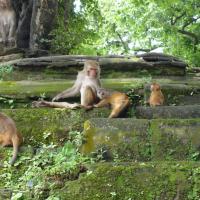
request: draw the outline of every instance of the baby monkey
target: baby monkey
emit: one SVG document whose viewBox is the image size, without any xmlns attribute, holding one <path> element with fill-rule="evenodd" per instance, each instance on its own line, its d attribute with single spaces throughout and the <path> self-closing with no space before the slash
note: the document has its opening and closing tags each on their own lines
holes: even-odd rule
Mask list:
<svg viewBox="0 0 200 200">
<path fill-rule="evenodd" d="M 97 104 L 92 107 L 100 108 L 98 107 L 111 106 L 111 107 L 112 110 L 110 116 L 109 114 L 109 118 L 114 118 L 119 116 L 122 112 L 123 111 L 130 105 L 130 102 L 128 96 L 124 93 L 119 92 L 115 91 L 112 92 L 102 88 L 98 88 L 100 89 L 97 89 L 97 96 L 102 100 Z"/>
<path fill-rule="evenodd" d="M 20 133 L 17 130 L 15 123 L 11 118 L 7 116 L 2 113 L 0 113 L 0 144 L 2 147 L 9 146 L 13 146 L 13 155 L 10 161 L 11 166 L 12 165 L 15 163 L 19 149 L 20 144 L 21 146 L 22 141 L 22 137 Z"/>
<path fill-rule="evenodd" d="M 164 96 L 161 90 L 161 88 L 159 84 L 157 83 L 152 83 L 150 89 L 151 87 L 151 92 L 150 96 L 149 101 L 150 106 L 156 106 L 163 105 L 164 101 Z"/>
</svg>

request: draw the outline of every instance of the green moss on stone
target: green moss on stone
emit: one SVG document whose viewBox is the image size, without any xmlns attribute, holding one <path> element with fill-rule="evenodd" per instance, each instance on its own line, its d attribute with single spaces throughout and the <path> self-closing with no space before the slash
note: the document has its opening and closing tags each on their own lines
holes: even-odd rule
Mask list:
<svg viewBox="0 0 200 200">
<path fill-rule="evenodd" d="M 121 119 L 97 119 L 92 119 L 85 122 L 84 130 L 85 142 L 82 147 L 82 153 L 102 152 L 106 151 L 105 156 L 106 160 L 112 158 L 123 160 L 131 160 L 129 159 L 143 161 L 150 159 L 148 126 L 149 124 L 148 120 Z"/>
<path fill-rule="evenodd" d="M 91 200 L 108 200 L 112 199 L 119 200 L 117 199 L 129 200 L 135 199 L 139 200 L 168 199 L 175 199 L 176 197 L 182 200 L 192 199 L 191 196 L 196 195 L 194 199 L 198 199 L 200 194 L 199 189 L 195 195 L 192 191 L 196 188 L 198 183 L 196 180 L 197 177 L 192 174 L 194 171 L 199 169 L 199 163 L 187 162 L 175 162 L 171 163 L 165 162 L 158 163 L 146 163 L 113 164 L 99 164 L 93 171 L 93 172 L 80 178 L 76 181 L 66 183 L 65 187 L 60 190 L 56 191 L 51 191 L 54 195 L 62 199 Z"/>
<path fill-rule="evenodd" d="M 68 139 L 68 132 L 72 130 L 77 130 L 81 131 L 83 128 L 83 122 L 89 118 L 100 117 L 107 117 L 110 111 L 107 109 L 95 109 L 91 111 L 87 112 L 83 109 L 72 110 L 68 109 L 57 109 L 49 108 L 43 109 L 26 109 L 0 110 L 12 118 L 16 123 L 18 129 L 22 134 L 24 138 L 24 144 L 28 144 L 37 145 L 44 143 L 48 144 L 52 142 L 56 144 L 61 144 Z"/>
<path fill-rule="evenodd" d="M 190 160 L 194 159 L 195 160 L 200 158 L 199 155 L 200 155 L 199 151 L 200 141 L 200 120 L 198 119 L 181 119 L 183 120 L 176 119 L 172 119 L 162 120 L 156 119 L 158 120 L 153 120 L 152 119 L 150 128 L 152 133 L 151 140 L 152 150 L 151 148 L 152 155 L 152 159 L 155 160 Z"/>
</svg>

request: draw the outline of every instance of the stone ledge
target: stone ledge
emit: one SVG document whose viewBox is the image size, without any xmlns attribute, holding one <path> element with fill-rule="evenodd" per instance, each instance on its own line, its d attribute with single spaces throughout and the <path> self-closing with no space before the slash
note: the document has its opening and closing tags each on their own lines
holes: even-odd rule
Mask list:
<svg viewBox="0 0 200 200">
<path fill-rule="evenodd" d="M 187 64 L 182 61 L 174 60 L 169 59 L 161 61 L 154 61 L 148 62 L 136 57 L 132 56 L 99 56 L 69 55 L 61 55 L 59 56 L 50 56 L 34 58 L 28 58 L 20 59 L 3 63 L 6 64 L 13 65 L 16 71 L 25 71 L 27 75 L 31 72 L 33 74 L 39 71 L 41 76 L 42 73 L 46 77 L 51 77 L 52 73 L 58 77 L 62 78 L 66 76 L 66 75 L 77 74 L 77 71 L 82 69 L 84 61 L 88 59 L 98 60 L 101 66 L 102 70 L 102 74 L 109 76 L 113 72 L 120 72 L 121 77 L 121 72 L 126 73 L 128 77 L 132 77 L 137 74 L 147 74 L 149 73 L 153 75 L 167 75 L 184 76 L 186 71 Z"/>
<path fill-rule="evenodd" d="M 139 161 L 162 160 L 200 160 L 200 153 L 199 149 L 200 145 L 200 118 L 194 119 L 162 119 L 156 120 L 134 119 L 107 119 L 99 118 L 97 119 L 91 119 L 85 122 L 84 127 L 85 142 L 82 147 L 81 152 L 87 154 L 97 154 L 99 153 L 103 155 L 104 159 L 109 160 L 117 159 L 125 161 Z"/>
<path fill-rule="evenodd" d="M 39 146 L 41 143 L 50 144 L 51 142 L 55 144 L 63 144 L 68 138 L 68 132 L 72 130 L 82 131 L 83 127 L 83 122 L 88 119 L 96 117 L 107 117 L 110 111 L 107 109 L 101 109 L 101 113 L 97 108 L 91 111 L 86 112 L 85 110 L 81 109 L 74 110 L 66 109 L 40 108 L 38 109 L 4 109 L 0 111 L 4 113 L 11 117 L 16 123 L 18 129 L 22 134 L 24 138 L 24 145 L 34 145 Z"/>
<path fill-rule="evenodd" d="M 148 119 L 167 118 L 178 118 L 183 119 L 196 118 L 200 118 L 200 105 L 187 105 L 183 106 L 166 106 L 148 107 L 136 107 L 136 111 L 135 114 L 137 118 Z"/>
<path fill-rule="evenodd" d="M 19 99 L 24 99 L 28 98 L 30 99 L 37 98 L 41 96 L 41 94 L 45 94 L 45 98 L 51 98 L 61 91 L 65 90 L 70 87 L 74 84 L 75 80 L 65 80 L 41 81 L 33 81 L 27 80 L 25 81 L 4 81 L 0 82 L 0 86 L 1 94 L 2 97 L 9 97 Z M 101 80 L 103 87 L 115 90 L 122 91 L 127 91 L 132 88 L 137 89 L 142 86 L 138 86 L 137 87 L 139 81 L 140 85 L 144 83 L 143 82 L 137 79 L 103 79 Z"/>
</svg>

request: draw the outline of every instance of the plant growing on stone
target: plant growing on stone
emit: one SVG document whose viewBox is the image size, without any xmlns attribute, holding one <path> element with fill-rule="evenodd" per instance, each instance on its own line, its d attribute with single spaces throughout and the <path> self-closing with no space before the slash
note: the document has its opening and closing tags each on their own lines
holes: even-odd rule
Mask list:
<svg viewBox="0 0 200 200">
<path fill-rule="evenodd" d="M 0 64 L 0 80 L 2 80 L 6 77 L 4 76 L 11 74 L 13 71 L 13 66 L 11 65 L 6 65 Z"/>
<path fill-rule="evenodd" d="M 4 106 L 6 107 L 10 107 L 8 108 L 13 109 L 15 106 L 15 101 L 13 99 L 9 99 L 2 97 L 0 97 L 0 104 L 6 105 Z"/>
<path fill-rule="evenodd" d="M 15 167 L 20 167 L 20 163 L 28 163 L 28 166 L 22 176 L 14 180 L 12 168 L 4 168 L 4 173 L 0 177 L 0 179 L 4 178 L 5 182 L 5 188 L 11 188 L 14 192 L 13 199 L 25 199 L 29 198 L 40 199 L 55 199 L 58 198 L 50 194 L 51 189 L 61 187 L 63 186 L 65 181 L 77 179 L 80 173 L 86 170 L 84 166 L 85 163 L 90 162 L 88 158 L 79 153 L 79 148 L 82 143 L 81 133 L 75 131 L 70 133 L 70 140 L 65 143 L 63 147 L 59 147 L 53 144 L 47 145 L 44 144 L 37 152 L 35 156 L 31 159 L 30 157 L 24 156 L 26 157 L 21 156 Z"/>
</svg>

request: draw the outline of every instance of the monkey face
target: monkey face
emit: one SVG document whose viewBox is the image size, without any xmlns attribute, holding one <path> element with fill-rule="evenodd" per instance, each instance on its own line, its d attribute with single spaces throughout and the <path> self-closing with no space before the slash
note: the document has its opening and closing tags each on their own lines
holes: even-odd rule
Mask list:
<svg viewBox="0 0 200 200">
<path fill-rule="evenodd" d="M 108 96 L 108 92 L 104 89 L 103 88 L 99 88 L 97 91 L 97 96 L 101 99 L 103 99 L 107 97 Z"/>
<path fill-rule="evenodd" d="M 93 60 L 89 60 L 85 61 L 84 65 L 84 69 L 86 73 L 86 75 L 92 78 L 99 78 L 100 74 L 100 67 L 98 63 L 99 62 L 97 62 Z"/>
<path fill-rule="evenodd" d="M 151 84 L 151 91 L 157 91 L 161 90 L 161 88 L 159 84 L 155 83 Z"/>
<path fill-rule="evenodd" d="M 96 68 L 92 67 L 90 67 L 87 71 L 87 75 L 92 78 L 97 78 L 98 73 Z"/>
</svg>

